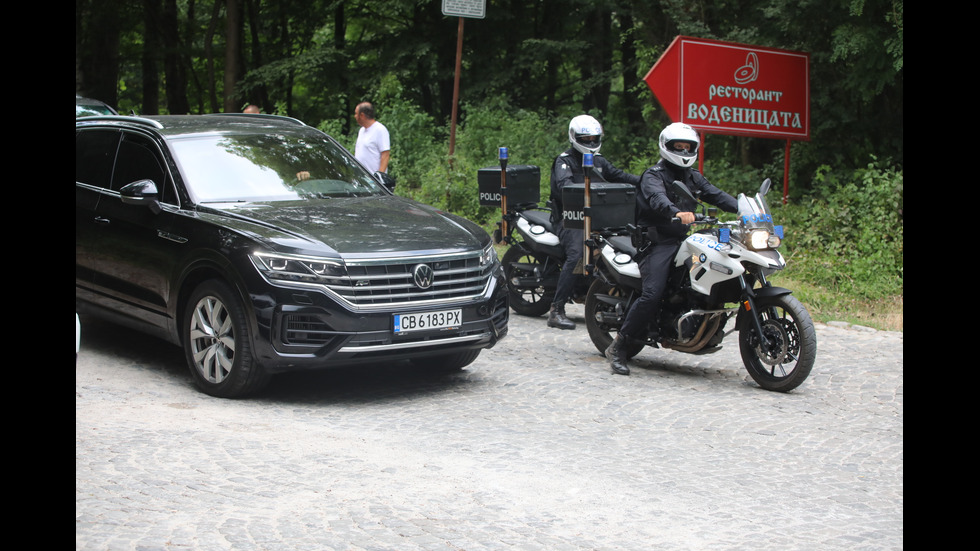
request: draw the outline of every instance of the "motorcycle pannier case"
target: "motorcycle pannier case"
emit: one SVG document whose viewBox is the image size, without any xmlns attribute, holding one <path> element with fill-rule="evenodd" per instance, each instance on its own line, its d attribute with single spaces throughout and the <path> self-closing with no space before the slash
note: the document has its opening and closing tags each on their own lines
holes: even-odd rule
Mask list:
<svg viewBox="0 0 980 551">
<path fill-rule="evenodd" d="M 610 183 L 592 183 L 590 187 L 591 207 L 591 226 L 592 230 L 624 228 L 635 221 L 635 207 L 636 187 L 630 184 Z M 562 190 L 563 216 L 564 226 L 571 229 L 584 229 L 584 194 L 585 184 L 566 184 Z"/>
<path fill-rule="evenodd" d="M 507 207 L 532 204 L 536 207 L 540 199 L 540 168 L 533 165 L 516 165 L 507 167 L 506 171 L 507 177 Z M 478 175 L 479 203 L 482 206 L 501 207 L 501 167 L 479 168 Z"/>
</svg>

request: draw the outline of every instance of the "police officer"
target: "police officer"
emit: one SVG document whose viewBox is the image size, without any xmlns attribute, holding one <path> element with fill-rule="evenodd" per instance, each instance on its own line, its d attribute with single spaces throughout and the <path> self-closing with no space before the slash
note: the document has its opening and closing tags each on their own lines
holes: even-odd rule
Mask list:
<svg viewBox="0 0 980 551">
<path fill-rule="evenodd" d="M 587 153 L 593 154 L 593 168 L 589 182 L 601 182 L 639 184 L 641 177 L 621 171 L 599 154 L 603 135 L 602 125 L 590 115 L 578 115 L 570 121 L 568 132 L 571 147 L 557 157 L 552 168 L 551 183 L 552 223 L 556 225 L 560 242 L 565 252 L 565 260 L 562 266 L 548 321 L 548 326 L 563 329 L 573 329 L 577 326 L 565 315 L 565 304 L 571 299 L 580 278 L 574 271 L 583 254 L 584 240 L 584 230 L 564 228 L 562 212 L 562 191 L 565 185 L 584 182 L 583 156 Z"/>
<path fill-rule="evenodd" d="M 670 186 L 675 179 L 683 182 L 695 195 L 727 212 L 737 212 L 737 199 L 715 187 L 698 171 L 691 168 L 697 158 L 700 142 L 697 132 L 687 124 L 673 123 L 664 128 L 659 137 L 660 161 L 642 174 L 636 201 L 636 226 L 649 228 L 647 234 L 651 242 L 638 262 L 642 281 L 642 294 L 632 305 L 616 338 L 605 352 L 613 373 L 626 375 L 630 373 L 627 363 L 631 339 L 646 337 L 648 322 L 655 326 L 669 273 L 675 256 L 695 217 L 692 211 L 696 206 L 684 204 L 674 194 Z M 679 218 L 680 222 L 672 222 L 672 218 Z"/>
</svg>

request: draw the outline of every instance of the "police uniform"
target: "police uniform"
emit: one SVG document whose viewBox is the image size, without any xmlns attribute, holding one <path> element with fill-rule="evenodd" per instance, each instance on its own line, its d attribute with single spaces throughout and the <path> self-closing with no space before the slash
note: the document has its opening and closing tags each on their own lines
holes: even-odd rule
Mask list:
<svg viewBox="0 0 980 551">
<path fill-rule="evenodd" d="M 553 304 L 557 307 L 563 307 L 572 297 L 578 277 L 574 272 L 576 266 L 583 256 L 584 242 L 584 230 L 565 228 L 562 215 L 562 191 L 565 185 L 584 182 L 583 154 L 574 148 L 570 148 L 557 157 L 552 168 L 550 188 L 551 186 L 552 223 L 556 225 L 558 236 L 565 253 L 565 259 L 560 273 Z M 593 155 L 593 167 L 590 177 L 591 183 L 628 183 L 636 186 L 642 181 L 640 177 L 620 170 L 599 153 Z"/>
<path fill-rule="evenodd" d="M 642 280 L 642 294 L 629 310 L 620 332 L 624 338 L 645 338 L 646 325 L 656 321 L 668 277 L 676 253 L 689 230 L 688 226 L 671 220 L 680 212 L 693 212 L 697 205 L 684 204 L 682 198 L 675 196 L 670 183 L 676 180 L 683 182 L 693 194 L 702 200 L 727 212 L 737 212 L 737 201 L 734 197 L 712 185 L 700 172 L 692 168 L 681 168 L 662 160 L 645 171 L 641 176 L 636 205 L 636 226 L 655 229 L 647 232 L 651 239 L 638 263 Z"/>
</svg>

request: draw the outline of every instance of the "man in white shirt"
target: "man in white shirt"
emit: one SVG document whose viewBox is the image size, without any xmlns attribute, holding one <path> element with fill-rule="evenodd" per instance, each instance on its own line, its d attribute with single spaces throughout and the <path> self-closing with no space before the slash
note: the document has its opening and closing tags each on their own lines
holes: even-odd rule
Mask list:
<svg viewBox="0 0 980 551">
<path fill-rule="evenodd" d="M 386 127 L 375 119 L 376 115 L 373 106 L 367 102 L 363 102 L 356 107 L 354 117 L 360 127 L 355 147 L 355 156 L 372 174 L 378 171 L 387 172 L 390 155 L 390 140 L 389 133 Z"/>
</svg>

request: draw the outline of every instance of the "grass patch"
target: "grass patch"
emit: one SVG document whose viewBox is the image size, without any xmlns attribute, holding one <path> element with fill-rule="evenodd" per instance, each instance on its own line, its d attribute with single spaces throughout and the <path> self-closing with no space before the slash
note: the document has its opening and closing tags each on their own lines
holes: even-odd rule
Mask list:
<svg viewBox="0 0 980 551">
<path fill-rule="evenodd" d="M 884 297 L 877 300 L 871 300 L 839 293 L 812 284 L 808 284 L 785 276 L 781 274 L 777 274 L 769 279 L 773 285 L 787 288 L 793 291 L 793 295 L 804 304 L 814 321 L 820 323 L 839 321 L 873 328 L 878 330 L 903 331 L 903 296 L 899 295 Z"/>
</svg>

